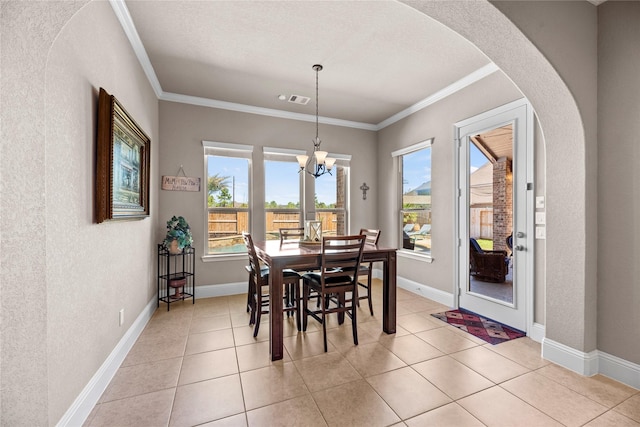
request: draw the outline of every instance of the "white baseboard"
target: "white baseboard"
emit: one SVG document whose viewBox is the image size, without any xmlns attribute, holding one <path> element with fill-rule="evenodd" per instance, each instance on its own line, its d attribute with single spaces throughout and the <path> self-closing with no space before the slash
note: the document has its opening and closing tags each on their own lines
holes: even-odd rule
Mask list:
<svg viewBox="0 0 640 427">
<path fill-rule="evenodd" d="M 157 300 L 155 295 L 152 300 L 148 303 L 98 370 L 57 424 L 57 426 L 82 426 L 114 376 L 122 363 L 156 310 Z"/>
<path fill-rule="evenodd" d="M 630 362 L 602 351 L 598 351 L 599 357 L 599 373 L 615 380 L 623 383 L 640 390 L 640 365 Z"/>
<path fill-rule="evenodd" d="M 202 285 L 196 287 L 196 302 L 198 298 L 205 298 L 222 296 L 242 294 L 246 294 L 248 285 L 246 281 L 244 282 L 239 282 L 226 284 L 210 285 Z"/>
<path fill-rule="evenodd" d="M 597 374 L 601 374 L 617 381 L 640 390 L 640 365 L 628 361 L 601 351 L 597 350 L 586 353 L 577 350 L 549 339 L 544 338 L 542 344 L 542 357 L 548 360 L 582 375 L 589 376 Z"/>
<path fill-rule="evenodd" d="M 401 277 L 397 277 L 397 285 L 398 287 L 409 291 L 447 306 L 448 307 L 455 307 L 454 295 L 451 293 L 436 289 Z"/>
<path fill-rule="evenodd" d="M 545 326 L 541 324 L 537 323 L 534 322 L 529 328 L 527 332 L 527 336 L 533 340 L 537 342 L 542 343 L 542 342 L 545 337 Z"/>
</svg>

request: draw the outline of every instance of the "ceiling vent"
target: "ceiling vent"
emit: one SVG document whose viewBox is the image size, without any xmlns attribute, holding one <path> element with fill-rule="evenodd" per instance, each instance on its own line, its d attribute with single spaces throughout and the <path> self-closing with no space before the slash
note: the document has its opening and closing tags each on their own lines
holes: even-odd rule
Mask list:
<svg viewBox="0 0 640 427">
<path fill-rule="evenodd" d="M 296 95 L 291 95 L 288 100 L 288 102 L 296 104 L 305 105 L 307 105 L 310 100 L 310 98 L 308 97 Z"/>
</svg>

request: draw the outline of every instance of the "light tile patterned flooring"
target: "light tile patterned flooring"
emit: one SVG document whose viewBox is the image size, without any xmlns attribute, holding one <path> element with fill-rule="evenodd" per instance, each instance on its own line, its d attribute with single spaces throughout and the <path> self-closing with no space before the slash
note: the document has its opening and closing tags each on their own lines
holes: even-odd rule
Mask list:
<svg viewBox="0 0 640 427">
<path fill-rule="evenodd" d="M 374 317 L 364 303 L 358 314 L 359 346 L 353 345 L 349 320 L 339 327 L 334 314 L 328 324 L 329 353 L 323 353 L 321 326 L 310 317 L 308 332 L 298 334 L 292 317 L 285 322 L 285 356 L 282 361 L 270 362 L 268 345 L 268 316 L 264 316 L 258 337 L 254 340 L 245 307 L 246 295 L 211 298 L 173 305 L 169 313 L 163 304 L 148 324 L 86 422 L 86 426 L 330 426 L 583 426 L 640 426 L 640 392 L 603 376 L 583 377 L 541 359 L 539 344 L 526 337 L 493 346 L 432 317 L 430 313 L 446 310 L 445 306 L 398 288 L 397 334 L 387 335 L 381 331 L 381 282 L 374 279 Z"/>
</svg>

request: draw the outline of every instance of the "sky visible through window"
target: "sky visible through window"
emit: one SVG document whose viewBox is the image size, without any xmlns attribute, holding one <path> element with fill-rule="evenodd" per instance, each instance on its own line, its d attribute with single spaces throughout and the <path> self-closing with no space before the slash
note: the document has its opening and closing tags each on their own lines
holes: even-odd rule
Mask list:
<svg viewBox="0 0 640 427">
<path fill-rule="evenodd" d="M 266 161 L 265 166 L 265 173 L 267 185 L 265 192 L 265 199 L 266 203 L 273 201 L 280 205 L 287 205 L 288 201 L 299 202 L 299 165 L 295 162 Z M 248 204 L 248 159 L 220 156 L 209 156 L 208 165 L 208 176 L 218 175 L 224 177 L 228 177 L 226 183 L 236 203 Z M 314 180 L 318 202 L 323 202 L 328 206 L 336 203 L 336 184 L 335 171 L 331 171 L 333 175 L 326 174 Z M 314 179 L 311 175 L 307 175 L 305 179 Z"/>
<path fill-rule="evenodd" d="M 414 190 L 422 185 L 431 181 L 431 148 L 426 148 L 407 154 L 402 157 L 403 172 L 403 195 Z"/>
<path fill-rule="evenodd" d="M 470 158 L 470 173 L 472 173 L 478 169 L 489 161 L 481 151 L 474 144 L 470 142 L 469 146 L 470 146 L 469 154 Z"/>
<path fill-rule="evenodd" d="M 219 156 L 209 156 L 208 163 L 208 175 L 211 176 L 217 174 L 222 177 L 229 177 L 225 182 L 233 197 L 233 201 L 237 203 L 248 204 L 249 191 L 248 178 L 248 160 L 243 158 L 239 158 Z"/>
</svg>

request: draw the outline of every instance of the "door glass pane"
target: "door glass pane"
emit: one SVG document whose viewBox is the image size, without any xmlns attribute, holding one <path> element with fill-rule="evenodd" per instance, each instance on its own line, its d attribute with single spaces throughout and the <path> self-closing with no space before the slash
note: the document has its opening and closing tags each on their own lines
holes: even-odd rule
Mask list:
<svg viewBox="0 0 640 427">
<path fill-rule="evenodd" d="M 468 173 L 469 191 L 468 197 L 469 203 L 469 291 L 475 294 L 512 304 L 514 300 L 514 291 L 511 250 L 510 244 L 513 227 L 513 175 L 512 171 L 513 157 L 513 125 L 507 125 L 469 138 L 469 169 Z"/>
</svg>

